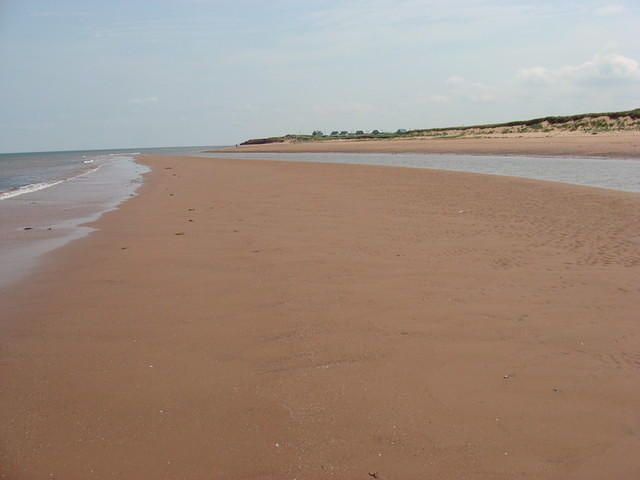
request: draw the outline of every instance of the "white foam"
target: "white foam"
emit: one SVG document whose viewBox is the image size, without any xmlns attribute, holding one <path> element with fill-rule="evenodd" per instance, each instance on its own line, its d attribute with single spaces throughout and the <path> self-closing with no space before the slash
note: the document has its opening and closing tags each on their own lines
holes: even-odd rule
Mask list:
<svg viewBox="0 0 640 480">
<path fill-rule="evenodd" d="M 5 192 L 0 193 L 0 200 L 4 200 L 28 193 L 32 193 L 41 190 L 52 187 L 59 184 L 90 174 L 98 170 L 103 165 L 101 165 L 69 178 L 52 182 L 43 182 L 25 185 Z"/>
<path fill-rule="evenodd" d="M 58 184 L 62 183 L 66 180 L 55 181 L 57 182 L 45 183 L 46 182 L 31 184 L 19 187 L 15 189 L 6 192 L 0 193 L 0 200 L 3 200 L 21 195 L 23 194 L 30 193 L 51 187 Z"/>
</svg>

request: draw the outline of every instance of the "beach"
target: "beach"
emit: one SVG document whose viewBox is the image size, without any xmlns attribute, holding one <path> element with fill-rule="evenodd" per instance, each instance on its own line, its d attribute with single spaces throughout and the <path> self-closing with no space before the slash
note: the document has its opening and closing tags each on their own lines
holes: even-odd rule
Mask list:
<svg viewBox="0 0 640 480">
<path fill-rule="evenodd" d="M 627 158 L 640 158 L 640 131 L 621 131 L 617 132 L 593 134 L 557 132 L 538 134 L 522 134 L 468 135 L 461 138 L 429 137 L 401 138 L 381 140 L 370 139 L 366 140 L 328 140 L 305 142 L 276 143 L 257 145 L 241 145 L 225 149 L 229 151 L 248 152 L 325 152 L 380 153 L 444 153 L 490 155 L 546 155 L 593 156 Z"/>
<path fill-rule="evenodd" d="M 637 319 L 640 270 L 640 194 L 550 182 L 466 173 L 390 167 L 140 155 L 137 160 L 151 169 L 137 195 L 90 225 L 96 231 L 49 254 L 28 278 L 0 291 L 3 313 L 0 359 L 0 478 L 15 479 L 373 479 L 639 479 L 640 329 Z M 238 147 L 240 151 L 387 151 L 509 153 L 638 157 L 638 138 L 601 141 L 595 136 L 575 140 L 479 141 L 474 139 L 377 142 L 344 142 Z"/>
</svg>

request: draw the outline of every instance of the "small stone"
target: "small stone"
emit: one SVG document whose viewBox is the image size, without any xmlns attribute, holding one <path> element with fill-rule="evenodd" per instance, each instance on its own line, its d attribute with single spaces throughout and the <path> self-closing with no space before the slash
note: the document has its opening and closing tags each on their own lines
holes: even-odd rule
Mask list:
<svg viewBox="0 0 640 480">
<path fill-rule="evenodd" d="M 34 228 L 32 227 L 25 227 L 22 229 L 27 230 L 31 230 Z"/>
<path fill-rule="evenodd" d="M 511 379 L 512 377 L 511 375 L 507 374 L 508 375 L 504 375 L 503 378 L 506 379 Z"/>
<path fill-rule="evenodd" d="M 182 236 L 180 235 L 185 235 L 185 233 L 183 232 L 176 232 L 175 235 Z"/>
</svg>

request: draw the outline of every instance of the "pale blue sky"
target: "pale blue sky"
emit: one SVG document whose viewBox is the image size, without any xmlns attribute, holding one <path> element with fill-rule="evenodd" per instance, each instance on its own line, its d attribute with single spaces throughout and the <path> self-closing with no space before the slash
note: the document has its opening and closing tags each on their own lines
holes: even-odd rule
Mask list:
<svg viewBox="0 0 640 480">
<path fill-rule="evenodd" d="M 0 152 L 72 149 L 231 144 L 247 138 L 322 130 L 389 130 L 504 121 L 548 115 L 640 108 L 640 2 L 461 0 L 344 0 L 270 0 L 0 0 Z"/>
</svg>

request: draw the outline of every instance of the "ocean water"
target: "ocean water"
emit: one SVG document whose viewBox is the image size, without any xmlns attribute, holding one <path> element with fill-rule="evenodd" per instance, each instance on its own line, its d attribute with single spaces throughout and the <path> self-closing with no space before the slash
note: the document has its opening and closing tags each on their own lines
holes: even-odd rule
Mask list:
<svg viewBox="0 0 640 480">
<path fill-rule="evenodd" d="M 446 170 L 519 177 L 597 187 L 632 192 L 640 192 L 640 160 L 596 157 L 556 157 L 501 155 L 426 154 L 334 153 L 238 153 L 216 152 L 198 154 L 202 156 L 247 159 L 332 163 L 363 164 Z"/>
<path fill-rule="evenodd" d="M 115 209 L 127 198 L 136 194 L 147 168 L 135 162 L 136 154 L 173 155 L 186 155 L 191 156 L 381 165 L 461 171 L 522 177 L 600 187 L 640 193 L 640 160 L 630 159 L 520 156 L 495 156 L 424 154 L 270 153 L 201 153 L 220 147 L 210 146 L 139 149 L 0 154 L 0 271 L 0 288 L 5 288 L 26 275 L 44 254 L 94 230 L 87 224 L 96 220 L 105 212 Z"/>
<path fill-rule="evenodd" d="M 86 224 L 97 220 L 103 213 L 115 209 L 126 199 L 135 194 L 148 168 L 135 162 L 136 154 L 175 155 L 190 154 L 214 147 L 177 147 L 166 148 L 0 154 L 0 266 L 0 288 L 5 288 L 26 275 L 44 254 L 73 240 L 89 234 L 94 229 Z"/>
<path fill-rule="evenodd" d="M 218 148 L 220 147 L 169 147 L 159 148 L 70 151 L 14 153 L 0 154 L 0 200 L 2 200 L 52 187 L 68 181 L 80 175 L 88 174 L 116 159 L 125 156 L 134 156 L 139 153 L 161 155 L 175 155 L 196 153 L 208 148 Z"/>
</svg>

